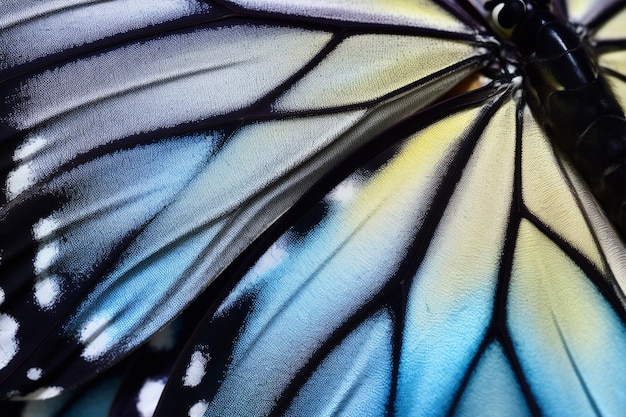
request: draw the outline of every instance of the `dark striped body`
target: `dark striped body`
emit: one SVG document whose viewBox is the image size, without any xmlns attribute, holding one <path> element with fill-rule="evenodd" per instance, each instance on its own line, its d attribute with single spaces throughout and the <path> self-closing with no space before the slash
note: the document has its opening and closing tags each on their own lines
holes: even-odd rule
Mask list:
<svg viewBox="0 0 626 417">
<path fill-rule="evenodd" d="M 626 238 L 626 122 L 623 111 L 604 77 L 598 72 L 597 64 L 581 42 L 573 28 L 559 21 L 549 10 L 530 10 L 525 20 L 515 30 L 512 40 L 517 45 L 523 60 L 526 79 L 531 95 L 529 102 L 534 113 L 544 126 L 551 139 L 574 164 L 587 182 L 623 238 Z"/>
</svg>

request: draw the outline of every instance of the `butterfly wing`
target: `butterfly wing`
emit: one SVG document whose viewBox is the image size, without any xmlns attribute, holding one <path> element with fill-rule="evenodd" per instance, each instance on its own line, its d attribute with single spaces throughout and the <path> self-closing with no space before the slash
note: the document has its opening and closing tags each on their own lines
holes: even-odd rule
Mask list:
<svg viewBox="0 0 626 417">
<path fill-rule="evenodd" d="M 401 329 L 405 326 L 406 292 L 442 218 L 443 212 L 432 207 L 445 207 L 460 173 L 478 140 L 477 134 L 492 114 L 471 108 L 434 124 L 411 138 L 397 151 L 367 165 L 376 169 L 359 171 L 344 181 L 322 201 L 326 214 L 320 222 L 307 229 L 292 229 L 279 239 L 246 275 L 214 313 L 207 329 L 199 330 L 188 363 L 170 378 L 171 383 L 192 389 L 204 383 L 196 392 L 205 395 L 190 403 L 194 407 L 207 406 L 207 414 L 260 415 L 278 415 L 282 412 L 304 415 L 322 406 L 331 414 L 335 412 L 384 414 L 394 390 L 400 390 L 403 384 L 397 384 L 401 334 L 424 338 L 424 334 Z M 222 338 L 209 340 L 220 324 L 241 322 L 241 330 L 231 344 Z M 200 355 L 208 358 L 205 378 L 193 381 Z M 467 121 L 478 118 L 480 125 L 461 137 L 457 133 L 465 130 Z M 189 410 L 165 408 L 162 415 L 185 413 Z M 511 188 L 512 170 L 507 181 L 503 179 L 501 187 Z M 511 204 L 501 200 L 505 215 Z M 492 291 L 483 298 L 492 305 Z M 484 278 L 478 285 L 490 286 Z M 224 379 L 215 387 L 215 378 Z"/>
<path fill-rule="evenodd" d="M 108 368 L 174 318 L 323 175 L 389 126 L 436 99 L 479 65 L 487 52 L 467 27 L 457 32 L 420 26 L 424 20 L 417 6 L 405 1 L 409 15 L 376 3 L 352 10 L 332 5 L 304 21 L 279 9 L 271 20 L 263 10 L 243 13 L 235 4 L 180 1 L 154 5 L 147 11 L 144 3 L 130 0 L 115 4 L 83 1 L 9 3 L 3 33 L 2 89 L 9 102 L 1 110 L 4 199 L 1 210 L 3 315 L 1 378 L 4 395 L 40 399 L 52 396 Z M 86 27 L 96 14 L 103 19 L 84 37 L 75 27 Z M 48 36 L 43 28 L 53 28 L 64 36 Z M 446 11 L 430 5 L 440 15 L 451 21 Z M 328 18 L 342 9 L 341 20 Z"/>
<path fill-rule="evenodd" d="M 402 122 L 466 75 L 486 52 L 472 32 L 435 7 L 424 21 L 420 5 L 367 2 L 357 10 L 338 2 L 316 7 L 304 2 L 207 4 L 173 1 L 184 11 L 140 15 L 125 27 L 78 42 L 62 39 L 38 53 L 20 42 L 33 56 L 6 59 L 2 87 L 13 102 L 3 114 L 5 197 L 2 219 L 5 303 L 3 348 L 7 389 L 46 397 L 107 367 L 179 313 L 234 258 L 243 267 L 269 246 L 250 271 L 226 270 L 221 303 L 210 307 L 171 376 L 159 413 L 201 415 L 205 412 L 307 414 L 311 411 L 475 414 L 484 412 L 484 398 L 493 398 L 488 411 L 557 414 L 571 410 L 570 396 L 575 396 L 577 410 L 607 412 L 621 409 L 623 316 L 621 289 L 623 248 L 574 172 L 551 148 L 532 117 L 505 92 L 492 90 L 456 102 L 462 109 L 452 115 L 451 103 L 410 119 L 412 129 Z M 12 6 L 6 40 L 44 31 L 24 28 L 41 19 L 66 24 L 93 5 L 89 2 L 56 2 L 52 10 L 35 3 Z M 301 210 L 343 175 L 333 169 L 340 162 L 362 167 L 313 207 L 310 215 L 282 234 Z M 609 50 L 623 36 L 605 28 L 606 13 L 581 9 L 579 22 L 610 31 L 601 63 L 611 69 Z M 364 144 L 385 141 L 399 144 L 368 163 L 367 152 L 345 159 Z M 264 51 L 288 50 L 277 69 L 274 54 L 263 64 Z M 31 370 L 40 370 L 45 378 L 25 380 Z M 151 59 L 165 49 L 168 63 Z M 127 12 L 140 9 L 137 2 L 127 2 Z M 252 251 L 239 254 L 262 234 Z M 135 72 L 119 63 L 138 62 Z M 209 62 L 191 63 L 196 55 Z"/>
<path fill-rule="evenodd" d="M 485 101 L 481 109 L 468 106 L 406 139 L 398 149 L 369 162 L 329 193 L 303 220 L 277 240 L 197 329 L 171 376 L 157 414 L 222 415 L 380 415 L 392 412 L 399 415 L 516 415 L 618 414 L 624 408 L 625 332 L 623 245 L 572 168 L 554 149 L 527 107 L 509 91 Z M 232 337 L 214 337 L 237 322 L 241 329 Z"/>
</svg>

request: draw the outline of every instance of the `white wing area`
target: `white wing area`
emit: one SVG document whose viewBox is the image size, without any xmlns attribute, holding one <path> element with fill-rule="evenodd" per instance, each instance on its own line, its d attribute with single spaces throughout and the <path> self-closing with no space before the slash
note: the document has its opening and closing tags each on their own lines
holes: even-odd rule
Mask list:
<svg viewBox="0 0 626 417">
<path fill-rule="evenodd" d="M 0 62 L 0 69 L 18 65 L 77 46 L 100 40 L 108 36 L 126 32 L 208 10 L 207 5 L 195 0 L 152 0 L 148 6 L 143 0 L 118 0 L 114 3 L 98 1 L 37 1 L 11 2 L 1 5 L 2 15 L 0 22 L 3 32 L 0 38 L 0 47 L 6 54 Z"/>
<path fill-rule="evenodd" d="M 619 3 L 621 0 L 602 0 L 591 2 L 584 0 L 565 0 L 570 20 L 570 21 L 582 24 L 586 24 L 588 23 L 605 9 L 610 6 Z"/>
<path fill-rule="evenodd" d="M 28 97 L 6 121 L 19 130 L 30 130 L 14 158 L 20 162 L 9 175 L 8 186 L 9 198 L 14 197 L 53 173 L 61 165 L 90 150 L 133 135 L 204 119 L 242 109 L 277 87 L 312 58 L 331 39 L 328 34 L 297 29 L 258 27 L 244 25 L 169 36 L 120 48 L 104 54 L 71 63 L 30 78 L 15 93 L 20 97 Z M 23 148 L 31 148 L 36 144 L 36 152 L 24 152 Z M 283 65 L 275 67 L 280 54 Z M 163 58 L 154 60 L 157 53 Z M 126 62 L 134 62 L 129 69 Z"/>
</svg>

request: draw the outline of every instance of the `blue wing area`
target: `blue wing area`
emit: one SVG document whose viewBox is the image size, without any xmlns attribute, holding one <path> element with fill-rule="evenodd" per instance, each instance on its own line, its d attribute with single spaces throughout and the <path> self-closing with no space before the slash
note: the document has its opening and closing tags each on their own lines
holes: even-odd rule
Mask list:
<svg viewBox="0 0 626 417">
<path fill-rule="evenodd" d="M 453 414 L 455 416 L 473 416 L 477 415 L 494 416 L 513 414 L 520 417 L 533 415 L 527 403 L 523 392 L 502 346 L 495 341 L 484 352 L 469 379 L 466 387 Z"/>
<path fill-rule="evenodd" d="M 282 415 L 504 415 L 563 415 L 575 408 L 582 414 L 615 415 L 625 407 L 624 382 L 624 247 L 569 164 L 556 154 L 525 106 L 520 79 L 507 67 L 494 69 L 496 42 L 483 30 L 480 12 L 461 1 L 418 1 L 308 4 L 300 1 L 156 1 L 148 7 L 136 0 L 112 2 L 58 0 L 10 2 L 0 18 L 0 89 L 6 99 L 0 107 L 0 310 L 0 378 L 3 396 L 32 400 L 5 408 L 11 414 L 85 415 L 89 407 L 115 415 Z M 618 95 L 625 97 L 624 38 L 618 1 L 595 8 L 555 1 L 555 11 L 589 27 L 600 55 L 600 69 L 610 76 Z M 495 83 L 455 99 L 440 97 L 482 66 Z M 105 379 L 83 384 L 118 363 Z"/>
</svg>

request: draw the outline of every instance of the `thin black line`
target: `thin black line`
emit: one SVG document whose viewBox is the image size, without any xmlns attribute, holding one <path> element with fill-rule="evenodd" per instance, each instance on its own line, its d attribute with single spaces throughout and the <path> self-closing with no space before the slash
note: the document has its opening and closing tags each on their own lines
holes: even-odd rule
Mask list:
<svg viewBox="0 0 626 417">
<path fill-rule="evenodd" d="M 602 414 L 591 392 L 584 379 L 582 374 L 577 365 L 566 341 L 556 318 L 553 312 L 551 312 L 552 320 L 557 330 L 558 334 L 570 363 L 581 386 L 585 394 L 588 399 L 591 406 L 597 416 L 601 416 Z"/>
</svg>

